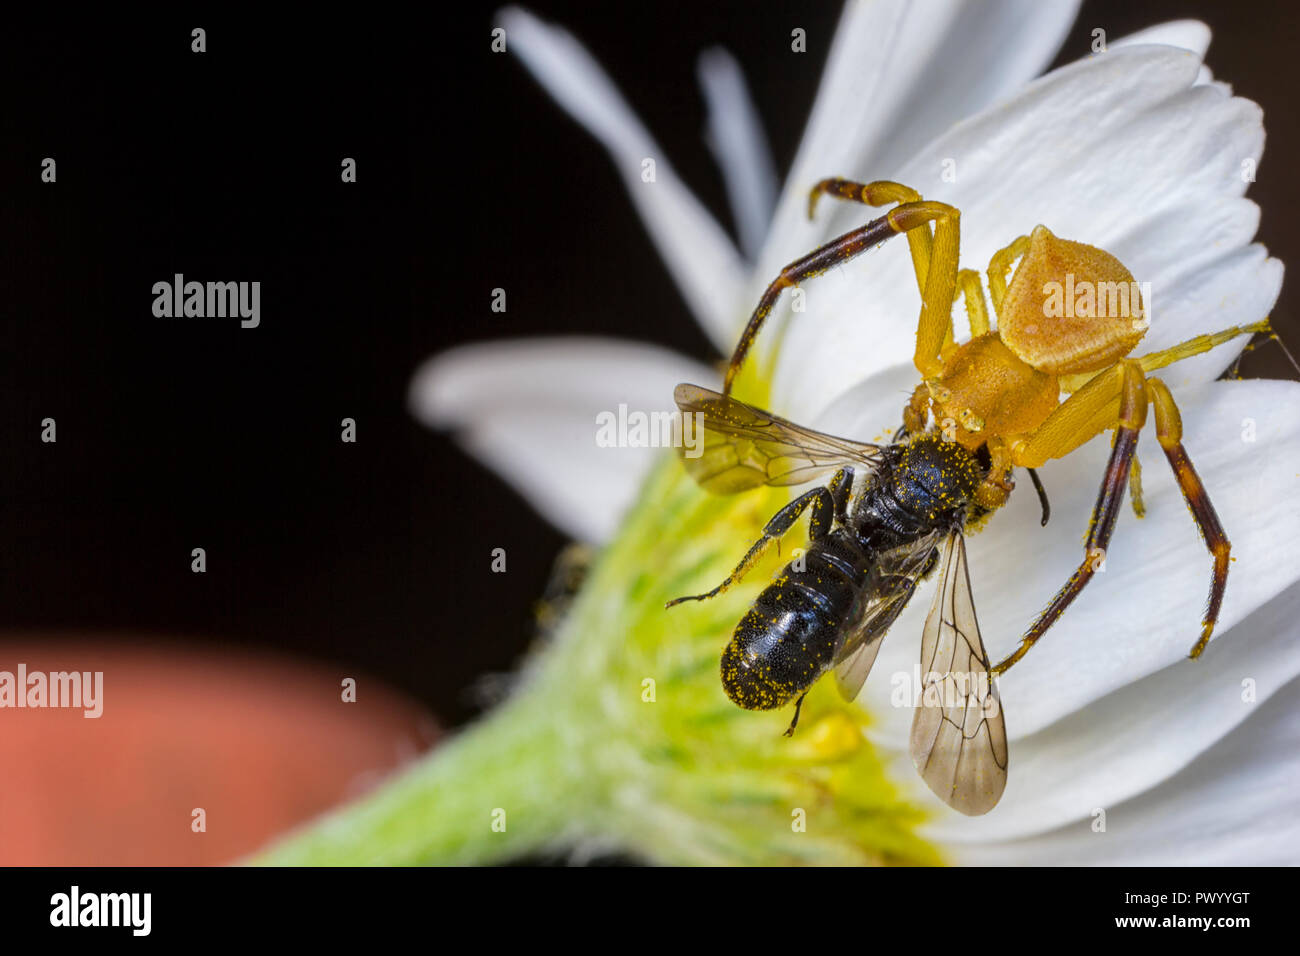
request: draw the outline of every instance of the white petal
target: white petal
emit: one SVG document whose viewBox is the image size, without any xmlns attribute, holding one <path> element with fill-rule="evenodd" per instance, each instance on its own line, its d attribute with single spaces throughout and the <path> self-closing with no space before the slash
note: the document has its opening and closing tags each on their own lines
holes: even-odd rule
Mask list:
<svg viewBox="0 0 1300 956">
<path fill-rule="evenodd" d="M 647 229 L 699 323 L 721 349 L 730 350 L 743 314 L 747 269 L 727 235 L 674 172 L 664 154 L 633 113 L 599 65 L 570 33 L 542 22 L 521 8 L 507 8 L 498 15 L 497 23 L 506 29 L 507 48 L 516 54 L 555 100 L 607 148 Z M 655 182 L 642 182 L 642 162 L 647 158 L 655 161 Z"/>
<path fill-rule="evenodd" d="M 1147 28 L 1108 43 L 1110 49 L 1147 44 L 1167 45 L 1181 48 L 1190 51 L 1203 58 L 1210 44 L 1211 34 L 1210 28 L 1200 21 L 1187 19 L 1175 21 L 1170 21 Z"/>
<path fill-rule="evenodd" d="M 1041 221 L 1059 235 L 1110 249 L 1123 259 L 1140 282 L 1151 282 L 1156 312 L 1143 350 L 1161 347 L 1194 335 L 1262 319 L 1276 298 L 1282 270 L 1260 247 L 1246 248 L 1257 214 L 1243 195 L 1242 163 L 1258 159 L 1264 136 L 1258 107 L 1246 100 L 1226 98 L 1216 87 L 1193 87 L 1199 64 L 1197 55 L 1167 46 L 1117 48 L 1049 74 L 1008 104 L 960 124 L 910 162 L 897 178 L 962 210 L 962 263 L 982 270 L 996 250 Z M 897 362 L 912 355 L 920 303 L 905 243 L 897 241 L 806 285 L 807 313 L 788 323 L 773 388 L 782 413 L 808 420 L 886 356 Z M 1186 381 L 1208 381 L 1232 360 L 1236 348 L 1227 346 L 1211 357 L 1188 362 L 1178 373 Z M 955 183 L 940 180 L 944 159 L 955 162 Z M 1206 236 L 1206 245 L 1195 250 L 1196 236 Z"/>
<path fill-rule="evenodd" d="M 771 153 L 758 112 L 751 98 L 740 65 L 725 49 L 716 48 L 705 52 L 700 58 L 698 68 L 699 79 L 708 107 L 708 142 L 723 173 L 729 201 L 743 250 L 750 259 L 757 256 L 770 223 L 776 196 L 777 178 Z"/>
<path fill-rule="evenodd" d="M 1040 836 L 999 844 L 952 847 L 956 861 L 969 864 L 1068 865 L 1257 866 L 1300 864 L 1300 746 L 1300 681 L 1293 681 L 1262 704 L 1252 716 L 1183 771 L 1156 788 L 1132 800 L 1106 807 L 1105 832 L 1092 831 L 1092 817 Z"/>
<path fill-rule="evenodd" d="M 888 443 L 901 423 L 901 413 L 918 383 L 917 371 L 909 365 L 894 365 L 843 393 L 818 418 L 817 427 L 828 433 L 864 442 Z"/>
<path fill-rule="evenodd" d="M 1026 0 L 959 2 L 955 0 L 854 0 L 848 3 L 838 26 L 812 112 L 778 208 L 770 238 L 760 262 L 760 277 L 770 279 L 783 264 L 841 229 L 846 221 L 862 221 L 861 210 L 845 210 L 842 219 L 822 210 L 816 223 L 807 223 L 806 206 L 809 188 L 822 177 L 841 176 L 866 180 L 885 178 L 905 159 L 952 124 L 1011 94 L 1039 73 L 1053 58 L 1077 13 L 1077 2 L 1043 3 Z"/>
<path fill-rule="evenodd" d="M 1088 821 L 1095 807 L 1112 807 L 1159 784 L 1180 771 L 1254 713 L 1257 706 L 1300 674 L 1300 642 L 1295 640 L 1293 624 L 1300 614 L 1300 586 L 1294 585 L 1235 627 L 1232 636 L 1199 661 L 1180 661 L 1108 695 L 1044 729 L 1017 741 L 1012 749 L 1010 779 L 1001 804 L 987 816 L 974 820 L 959 818 L 931 798 L 938 820 L 926 830 L 927 837 L 942 843 L 986 842 L 1012 839 L 1049 830 L 1076 821 Z M 1244 680 L 1253 682 L 1254 700 L 1242 701 Z"/>
<path fill-rule="evenodd" d="M 1024 0 L 966 3 L 955 0 L 882 0 L 872 3 L 858 1 L 846 4 L 803 141 L 783 191 L 751 288 L 753 299 L 786 263 L 871 217 L 868 209 L 823 200 L 814 221 L 807 220 L 807 195 L 815 182 L 830 175 L 867 180 L 891 178 L 903 159 L 959 120 L 1013 93 L 1049 63 L 1075 17 L 1076 2 L 1043 4 Z M 884 249 L 879 254 L 887 264 L 867 282 L 850 268 L 835 270 L 807 284 L 808 314 L 791 319 L 788 295 L 777 306 L 757 350 L 760 356 L 779 344 L 782 365 L 817 359 L 821 348 L 840 353 L 830 376 L 804 402 L 796 393 L 785 413 L 807 416 L 821 409 L 846 382 L 840 375 L 848 365 L 856 382 L 892 364 L 902 354 L 889 348 L 897 341 L 886 336 L 876 348 L 874 337 L 884 323 L 914 324 L 918 301 L 906 298 L 907 284 L 914 282 L 905 243 L 901 249 Z M 804 337 L 788 350 L 782 334 L 787 326 L 808 326 L 804 336 L 823 336 L 815 347 Z M 883 284 L 904 283 L 886 299 L 874 299 Z"/>
<path fill-rule="evenodd" d="M 1191 20 L 1180 20 L 1157 25 L 1124 37 L 1109 44 L 1111 49 L 1146 44 L 1175 46 L 1190 51 L 1203 58 L 1210 44 L 1211 34 L 1209 27 L 1199 21 Z M 1228 85 L 1214 81 L 1212 71 L 1203 64 L 1198 71 L 1196 85 L 1214 85 L 1220 88 L 1224 95 L 1231 95 L 1231 89 Z"/>
<path fill-rule="evenodd" d="M 1012 744 L 1125 685 L 1182 660 L 1199 635 L 1212 564 L 1156 442 L 1150 420 L 1138 447 L 1148 513 L 1139 521 L 1125 504 L 1112 539 L 1105 567 L 1036 646 L 999 681 Z M 1183 412 L 1185 446 L 1207 488 L 1234 549 L 1219 628 L 1201 663 L 1211 661 L 1222 644 L 1239 638 L 1234 626 L 1296 581 L 1300 568 L 1286 559 L 1300 533 L 1300 499 L 1294 494 L 1300 466 L 1300 383 L 1272 381 L 1215 382 L 1175 393 Z M 1104 434 L 1061 461 L 1051 462 L 1040 472 L 1052 505 L 1051 525 L 1040 529 L 1037 501 L 1026 480 L 984 531 L 969 537 L 972 583 L 984 642 L 995 661 L 1013 650 L 1023 632 L 1083 559 L 1082 541 L 1109 453 L 1109 437 Z M 917 657 L 916 642 L 930 597 L 927 584 L 891 629 L 861 701 L 880 717 L 874 736 L 888 746 L 905 740 L 911 714 L 879 704 L 888 698 L 889 674 L 911 674 Z"/>
<path fill-rule="evenodd" d="M 1269 257 L 1265 248 L 1257 243 L 1238 248 L 1209 266 L 1163 284 L 1153 282 L 1152 326 L 1137 352 L 1144 353 L 1157 351 L 1196 335 L 1256 321 L 1269 316 L 1278 297 L 1284 274 L 1282 261 Z M 1243 337 L 1210 352 L 1181 361 L 1160 371 L 1160 375 L 1171 387 L 1192 385 L 1212 381 L 1228 368 L 1250 339 Z"/>
<path fill-rule="evenodd" d="M 829 176 L 853 177 L 861 168 L 870 168 L 870 152 L 891 129 L 895 108 L 922 78 L 921 67 L 936 50 L 959 8 L 955 0 L 922 3 L 911 15 L 906 0 L 854 1 L 846 4 L 834 37 L 808 123 L 779 202 L 768 242 L 758 262 L 759 285 L 773 277 L 784 264 L 825 240 L 831 233 L 830 214 L 809 223 L 806 213 L 809 190 L 818 181 Z"/>
<path fill-rule="evenodd" d="M 612 534 L 658 452 L 654 447 L 600 447 L 597 443 L 597 415 L 607 412 L 618 416 L 620 402 L 631 412 L 671 411 L 673 386 L 683 381 L 712 384 L 718 375 L 706 366 L 659 347 L 613 340 L 566 338 L 509 341 L 463 346 L 429 359 L 414 374 L 408 399 L 414 416 L 431 427 L 455 430 L 467 449 L 500 474 L 557 527 L 581 541 L 601 542 Z"/>
</svg>

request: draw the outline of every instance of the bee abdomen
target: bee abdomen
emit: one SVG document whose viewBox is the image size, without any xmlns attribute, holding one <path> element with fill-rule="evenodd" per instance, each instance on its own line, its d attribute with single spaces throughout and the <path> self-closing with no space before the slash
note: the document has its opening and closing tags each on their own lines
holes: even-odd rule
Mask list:
<svg viewBox="0 0 1300 956">
<path fill-rule="evenodd" d="M 811 548 L 801 561 L 792 562 L 760 595 L 738 625 L 721 659 L 722 686 L 732 701 L 745 709 L 760 710 L 781 707 L 810 686 L 831 666 L 841 623 L 846 620 L 868 576 L 867 561 L 846 536 L 835 535 Z"/>
</svg>

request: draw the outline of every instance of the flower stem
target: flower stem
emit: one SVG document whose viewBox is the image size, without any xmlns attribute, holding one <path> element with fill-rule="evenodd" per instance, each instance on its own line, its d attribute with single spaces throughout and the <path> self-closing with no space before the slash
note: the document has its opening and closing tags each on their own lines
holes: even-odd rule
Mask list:
<svg viewBox="0 0 1300 956">
<path fill-rule="evenodd" d="M 515 859 L 551 846 L 572 844 L 573 805 L 585 803 L 582 776 L 568 773 L 560 724 L 550 712 L 555 697 L 525 688 L 486 717 L 434 750 L 411 769 L 384 784 L 376 793 L 329 815 L 257 855 L 248 862 L 266 865 L 412 865 L 430 862 L 453 865 Z"/>
</svg>

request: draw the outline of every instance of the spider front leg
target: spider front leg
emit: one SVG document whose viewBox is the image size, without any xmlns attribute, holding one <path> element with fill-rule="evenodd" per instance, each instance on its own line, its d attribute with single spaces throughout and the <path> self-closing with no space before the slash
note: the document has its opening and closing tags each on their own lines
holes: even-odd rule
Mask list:
<svg viewBox="0 0 1300 956">
<path fill-rule="evenodd" d="M 1051 439 L 1068 441 L 1071 424 L 1091 421 L 1097 404 L 1105 406 L 1116 385 L 1120 393 L 1116 432 L 1107 469 L 1093 510 L 1083 561 L 1024 635 L 1015 651 L 990 669 L 992 676 L 1003 673 L 1023 657 L 1070 605 L 1101 567 L 1121 508 L 1140 431 L 1145 422 L 1148 398 L 1145 379 L 1140 366 L 1126 359 L 1093 381 L 1099 383 L 1091 391 L 1083 390 L 1061 405 L 1040 429 L 1034 440 L 1038 441 L 1044 433 Z M 1020 448 L 1021 465 L 1042 464 Z"/>
<path fill-rule="evenodd" d="M 865 184 L 841 178 L 832 178 L 819 181 L 810 192 L 808 216 L 813 218 L 820 196 L 828 195 L 838 199 L 874 206 L 921 201 L 921 194 L 909 187 L 892 181 L 878 181 Z M 972 337 L 988 333 L 990 326 L 987 308 L 979 275 L 975 270 L 959 270 L 956 283 L 964 294 Z M 925 294 L 932 247 L 932 236 L 930 227 L 912 229 L 908 235 L 919 292 Z M 953 336 L 950 323 L 944 346 L 952 344 Z"/>
<path fill-rule="evenodd" d="M 1013 262 L 1023 256 L 1029 245 L 1029 236 L 1022 234 L 1005 247 L 997 251 L 991 259 L 987 272 L 991 296 L 996 314 L 1000 317 L 1002 305 L 1007 289 L 1007 281 Z"/>
<path fill-rule="evenodd" d="M 729 576 L 719 585 L 706 593 L 680 597 L 666 602 L 665 609 L 684 602 L 707 600 L 724 593 L 741 580 L 770 548 L 792 527 L 806 509 L 813 507 L 810 523 L 810 540 L 817 541 L 829 534 L 837 517 L 842 519 L 847 510 L 847 502 L 853 482 L 853 468 L 844 468 L 837 472 L 828 486 L 812 489 L 794 500 L 777 512 L 765 526 L 761 537 L 749 550 Z"/>
<path fill-rule="evenodd" d="M 1154 410 L 1157 437 L 1214 562 L 1209 596 L 1200 636 L 1188 655 L 1194 659 L 1202 653 L 1216 626 L 1226 589 L 1231 547 L 1206 490 L 1183 447 L 1181 418 L 1169 388 L 1158 378 L 1145 378 L 1142 359 L 1126 359 L 1097 376 L 1058 408 L 1028 441 L 1018 444 L 1012 453 L 1017 463 L 1031 468 L 1051 458 L 1061 457 L 1096 433 L 1094 426 L 1100 416 L 1109 416 L 1111 403 L 1118 401 L 1117 427 L 1107 471 L 1094 509 L 1083 562 L 1023 637 L 1019 648 L 990 671 L 999 675 L 1019 660 L 1054 622 L 1090 580 L 1104 558 L 1135 459 L 1138 433 L 1145 421 L 1148 401 Z"/>
<path fill-rule="evenodd" d="M 1219 615 L 1226 587 L 1231 546 L 1203 484 L 1181 444 L 1182 434 L 1181 416 L 1168 388 L 1160 379 L 1152 378 L 1147 381 L 1155 417 L 1157 437 L 1174 473 L 1181 491 L 1214 561 L 1210 591 L 1200 637 L 1189 653 L 1194 660 L 1201 654 L 1211 637 Z"/>
<path fill-rule="evenodd" d="M 972 339 L 989 333 L 991 329 L 990 320 L 979 273 L 972 269 L 960 269 L 956 278 L 963 293 Z"/>
<path fill-rule="evenodd" d="M 922 197 L 916 190 L 899 183 L 888 181 L 877 181 L 865 184 L 841 178 L 828 178 L 817 183 L 809 193 L 808 217 L 813 220 L 820 196 L 827 195 L 840 200 L 876 207 L 897 203 L 921 201 Z M 907 234 L 919 291 L 924 294 L 932 247 L 932 232 L 927 226 Z"/>
<path fill-rule="evenodd" d="M 918 284 L 924 287 L 914 360 L 919 371 L 927 378 L 937 375 L 942 366 L 940 355 L 943 345 L 952 335 L 951 311 L 957 284 L 959 245 L 959 211 L 948 204 L 929 201 L 909 201 L 890 210 L 887 214 L 835 239 L 785 267 L 777 278 L 767 287 L 741 336 L 725 373 L 723 394 L 729 394 L 746 356 L 782 291 L 823 273 L 833 266 L 847 262 L 869 249 L 896 235 L 923 229 L 928 235 L 929 223 L 934 223 L 933 244 L 923 280 L 918 267 Z"/>
</svg>

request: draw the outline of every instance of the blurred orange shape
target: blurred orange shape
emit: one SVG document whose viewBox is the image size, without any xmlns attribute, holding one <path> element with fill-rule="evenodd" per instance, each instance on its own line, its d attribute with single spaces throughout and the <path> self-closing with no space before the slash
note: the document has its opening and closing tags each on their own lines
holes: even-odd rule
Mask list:
<svg viewBox="0 0 1300 956">
<path fill-rule="evenodd" d="M 0 865 L 205 865 L 231 863 L 290 828 L 359 795 L 433 744 L 439 735 L 432 716 L 417 703 L 363 674 L 246 650 L 217 650 L 150 642 L 97 641 L 81 635 L 74 639 L 11 637 L 0 643 L 0 680 L 24 663 L 28 672 L 102 672 L 102 717 L 86 718 L 82 709 L 0 707 Z M 344 702 L 344 679 L 356 680 L 356 702 Z"/>
</svg>

